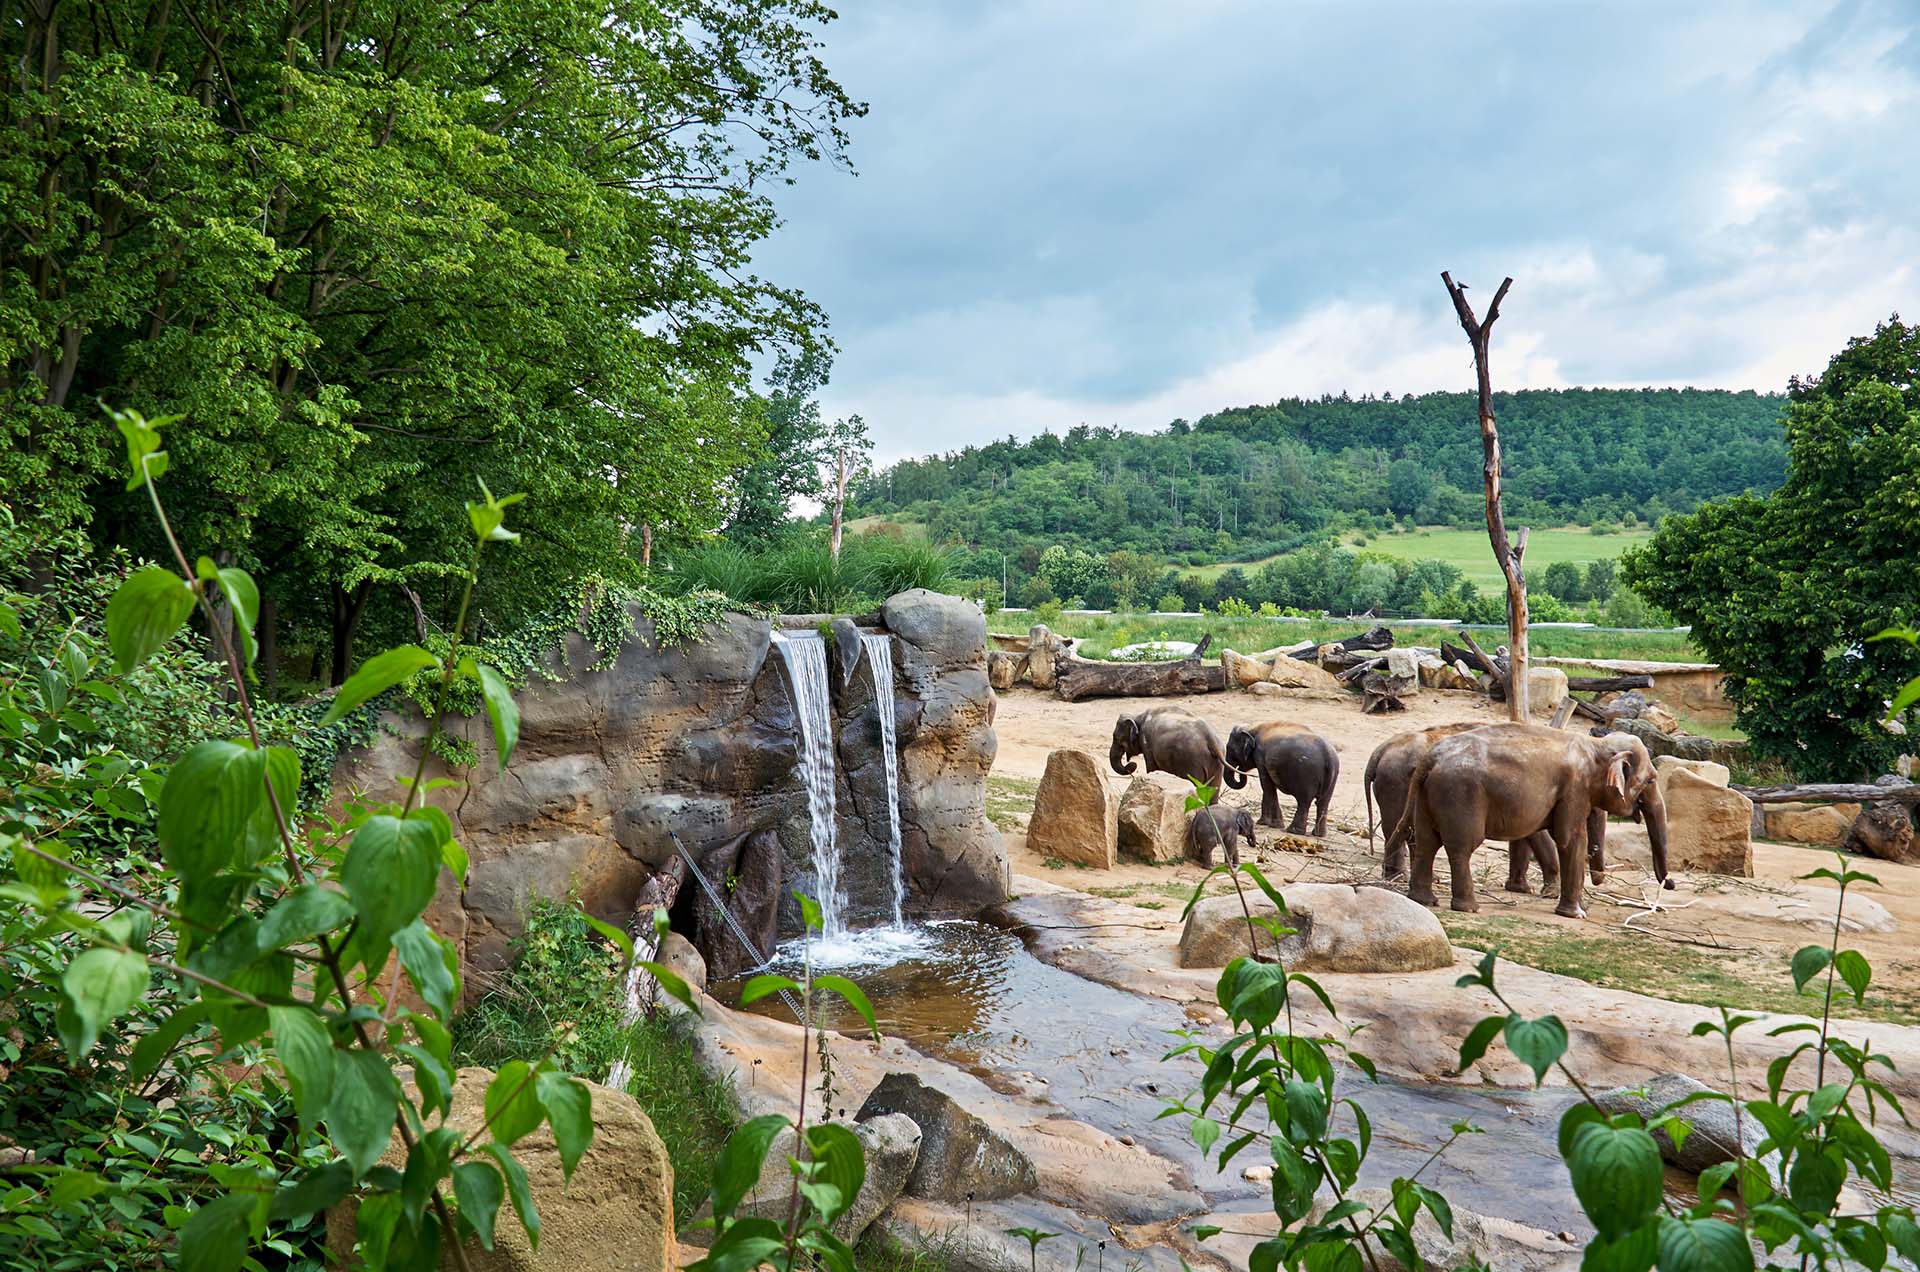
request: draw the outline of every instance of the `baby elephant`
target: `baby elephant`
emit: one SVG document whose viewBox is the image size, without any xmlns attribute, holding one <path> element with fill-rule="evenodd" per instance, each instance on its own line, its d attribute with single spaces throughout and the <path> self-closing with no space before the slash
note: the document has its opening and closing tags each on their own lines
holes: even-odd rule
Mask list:
<svg viewBox="0 0 1920 1272">
<path fill-rule="evenodd" d="M 1339 770 L 1339 756 L 1328 740 L 1302 725 L 1277 721 L 1259 725 L 1233 727 L 1225 749 L 1225 783 L 1236 790 L 1246 787 L 1249 774 L 1258 773 L 1262 794 L 1262 808 L 1259 825 L 1281 828 L 1279 797 L 1282 793 L 1297 800 L 1295 813 L 1286 830 L 1297 835 L 1305 832 L 1310 804 L 1315 810 L 1314 837 L 1326 837 L 1328 806 L 1334 793 Z"/>
<path fill-rule="evenodd" d="M 1202 867 L 1212 868 L 1216 847 L 1224 847 L 1227 864 L 1237 867 L 1240 863 L 1238 840 L 1244 839 L 1249 849 L 1255 848 L 1254 822 L 1248 810 L 1218 805 L 1211 808 L 1195 811 L 1190 817 L 1186 840 L 1187 856 Z"/>
</svg>

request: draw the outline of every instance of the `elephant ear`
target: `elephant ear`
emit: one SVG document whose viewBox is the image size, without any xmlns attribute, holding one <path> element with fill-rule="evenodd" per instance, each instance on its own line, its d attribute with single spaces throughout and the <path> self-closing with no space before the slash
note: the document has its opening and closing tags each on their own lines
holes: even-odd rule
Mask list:
<svg viewBox="0 0 1920 1272">
<path fill-rule="evenodd" d="M 1629 769 L 1635 759 L 1630 751 L 1622 751 L 1614 755 L 1609 762 L 1607 782 L 1609 788 L 1621 799 L 1625 799 L 1627 794 Z"/>
</svg>

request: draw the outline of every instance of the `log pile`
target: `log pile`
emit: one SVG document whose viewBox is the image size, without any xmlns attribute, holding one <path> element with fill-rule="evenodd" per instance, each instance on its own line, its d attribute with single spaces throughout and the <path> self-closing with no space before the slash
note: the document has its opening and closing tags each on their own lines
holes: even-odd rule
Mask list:
<svg viewBox="0 0 1920 1272">
<path fill-rule="evenodd" d="M 1213 637 L 1208 633 L 1187 657 L 1173 662 L 1123 663 L 1089 660 L 1070 653 L 1057 653 L 1051 665 L 1056 693 L 1069 702 L 1095 697 L 1147 697 L 1224 691 L 1226 684 L 1225 668 L 1219 663 L 1204 663 L 1203 656 Z"/>
</svg>

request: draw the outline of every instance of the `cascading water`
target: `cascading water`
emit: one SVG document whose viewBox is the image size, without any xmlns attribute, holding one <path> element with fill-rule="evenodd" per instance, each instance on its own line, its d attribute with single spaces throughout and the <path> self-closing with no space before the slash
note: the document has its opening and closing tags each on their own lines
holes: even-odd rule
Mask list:
<svg viewBox="0 0 1920 1272">
<path fill-rule="evenodd" d="M 811 856 L 816 876 L 816 900 L 821 908 L 823 940 L 836 944 L 843 936 L 845 899 L 840 890 L 840 858 L 836 832 L 835 771 L 826 641 L 813 637 L 791 637 L 775 629 L 773 639 L 788 667 L 801 743 L 800 754 L 801 776 L 807 793 L 810 818 Z"/>
<path fill-rule="evenodd" d="M 876 633 L 862 636 L 862 642 L 873 680 L 876 709 L 880 718 L 888 802 L 891 879 L 893 891 L 893 926 L 903 929 L 905 890 L 902 857 L 902 841 L 898 791 L 898 768 L 894 708 L 894 687 L 891 636 Z"/>
</svg>

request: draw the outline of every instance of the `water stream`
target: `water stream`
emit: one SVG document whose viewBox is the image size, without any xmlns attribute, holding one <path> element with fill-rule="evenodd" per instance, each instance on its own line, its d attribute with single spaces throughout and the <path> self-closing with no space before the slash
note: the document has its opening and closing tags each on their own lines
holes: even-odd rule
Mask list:
<svg viewBox="0 0 1920 1272">
<path fill-rule="evenodd" d="M 821 909 L 823 937 L 830 943 L 844 939 L 846 899 L 840 884 L 840 855 L 836 831 L 835 773 L 829 675 L 825 640 L 813 635 L 797 636 L 775 629 L 771 636 L 787 665 L 801 743 L 800 758 L 801 777 L 807 793 L 810 819 L 811 857 L 816 877 L 815 898 Z"/>
<path fill-rule="evenodd" d="M 892 893 L 892 922 L 896 929 L 904 927 L 905 886 L 902 859 L 902 841 L 899 805 L 898 766 L 894 706 L 894 684 L 891 636 L 877 633 L 862 636 L 862 642 L 873 680 L 876 710 L 880 720 L 887 790 Z"/>
</svg>

